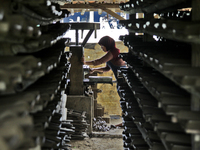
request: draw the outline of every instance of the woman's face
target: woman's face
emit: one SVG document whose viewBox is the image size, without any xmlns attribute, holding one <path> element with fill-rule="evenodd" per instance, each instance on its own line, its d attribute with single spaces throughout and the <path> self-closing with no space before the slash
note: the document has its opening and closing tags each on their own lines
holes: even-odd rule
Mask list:
<svg viewBox="0 0 200 150">
<path fill-rule="evenodd" d="M 106 52 L 107 52 L 106 47 L 102 45 L 100 45 L 103 51 Z"/>
</svg>

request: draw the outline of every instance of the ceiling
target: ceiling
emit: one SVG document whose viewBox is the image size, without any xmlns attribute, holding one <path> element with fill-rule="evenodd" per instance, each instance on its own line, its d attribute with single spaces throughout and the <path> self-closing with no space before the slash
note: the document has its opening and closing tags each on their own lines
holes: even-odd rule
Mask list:
<svg viewBox="0 0 200 150">
<path fill-rule="evenodd" d="M 124 11 L 120 10 L 119 5 L 121 3 L 125 3 L 128 1 L 126 0 L 121 0 L 123 1 L 115 0 L 117 1 L 110 0 L 104 1 L 100 0 L 96 1 L 90 1 L 84 0 L 86 1 L 78 1 L 66 2 L 61 5 L 61 9 L 66 9 L 71 12 L 72 16 L 75 12 L 81 12 L 81 14 L 83 14 L 87 11 L 98 11 L 98 12 L 101 16 L 101 14 L 104 10 L 106 12 L 117 19 L 122 20 L 124 20 L 125 19 L 116 13 L 118 12 L 122 12 Z"/>
</svg>

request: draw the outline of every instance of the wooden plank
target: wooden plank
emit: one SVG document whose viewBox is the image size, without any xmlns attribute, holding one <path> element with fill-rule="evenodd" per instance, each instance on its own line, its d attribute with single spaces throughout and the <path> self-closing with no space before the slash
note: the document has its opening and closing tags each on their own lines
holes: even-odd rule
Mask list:
<svg viewBox="0 0 200 150">
<path fill-rule="evenodd" d="M 84 48 L 81 46 L 71 46 L 70 49 L 71 52 L 72 50 L 72 56 L 70 60 L 71 64 L 70 73 L 70 87 L 69 94 L 72 95 L 83 95 L 84 93 L 83 76 L 83 68 L 82 64 L 81 59 L 83 55 Z"/>
<path fill-rule="evenodd" d="M 82 9 L 86 9 L 86 11 L 95 11 L 95 9 L 101 9 L 117 19 L 121 20 L 125 20 L 125 19 L 116 13 L 115 13 L 116 12 L 124 12 L 120 10 L 119 5 L 120 4 L 105 4 L 93 3 L 89 3 L 87 4 L 66 4 L 62 6 L 61 5 L 61 9 L 66 9 L 70 11 L 70 9 L 73 9 L 75 13 L 76 12 L 81 12 Z M 111 9 L 115 9 L 115 10 L 115 12 L 114 11 L 110 10 Z"/>
<path fill-rule="evenodd" d="M 99 4 L 93 3 L 90 3 L 86 4 L 66 4 L 62 6 L 59 7 L 62 9 L 70 9 L 68 8 L 73 9 L 88 9 L 92 8 L 101 9 L 101 7 L 105 7 L 109 9 L 112 8 L 113 9 L 117 8 L 115 9 L 119 9 L 119 4 Z"/>
<path fill-rule="evenodd" d="M 97 8 L 101 9 L 109 14 L 117 19 L 121 20 L 125 20 L 125 19 L 116 13 L 111 10 L 107 7 L 103 6 L 105 5 L 92 3 L 90 4 L 88 5 L 90 5 L 96 8 Z"/>
</svg>

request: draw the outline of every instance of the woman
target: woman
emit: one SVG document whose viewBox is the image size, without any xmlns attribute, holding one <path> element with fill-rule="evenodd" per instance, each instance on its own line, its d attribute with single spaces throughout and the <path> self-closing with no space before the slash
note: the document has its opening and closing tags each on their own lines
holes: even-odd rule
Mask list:
<svg viewBox="0 0 200 150">
<path fill-rule="evenodd" d="M 106 72 L 110 70 L 110 68 L 113 72 L 115 76 L 116 80 L 118 80 L 117 73 L 117 71 L 118 69 L 126 67 L 126 62 L 119 58 L 120 50 L 117 48 L 116 47 L 114 39 L 108 36 L 105 36 L 101 38 L 98 43 L 101 47 L 104 52 L 106 52 L 106 54 L 100 58 L 92 61 L 83 61 L 85 65 L 91 65 L 95 66 L 100 65 L 104 63 L 106 63 L 106 65 L 105 67 L 95 68 L 91 68 L 90 73 L 97 72 Z"/>
<path fill-rule="evenodd" d="M 93 65 L 95 66 L 100 65 L 104 63 L 106 63 L 106 65 L 105 67 L 93 68 L 90 69 L 90 73 L 96 72 L 100 72 L 100 73 L 109 71 L 111 69 L 113 72 L 117 81 L 119 81 L 118 77 L 117 76 L 117 70 L 121 68 L 126 68 L 126 62 L 119 58 L 120 50 L 117 48 L 116 47 L 114 39 L 108 36 L 105 36 L 101 38 L 98 43 L 101 47 L 104 52 L 106 52 L 106 54 L 100 58 L 92 61 L 84 61 L 84 59 L 83 58 L 83 63 L 86 65 Z M 117 91 L 120 97 L 121 97 L 120 93 L 119 92 L 118 83 L 117 86 Z M 115 125 L 121 127 L 122 125 L 122 123 Z"/>
</svg>

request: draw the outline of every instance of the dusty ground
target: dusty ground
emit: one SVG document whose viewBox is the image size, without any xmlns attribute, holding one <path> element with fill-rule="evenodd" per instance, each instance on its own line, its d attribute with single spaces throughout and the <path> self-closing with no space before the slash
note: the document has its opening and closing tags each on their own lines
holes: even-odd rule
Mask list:
<svg viewBox="0 0 200 150">
<path fill-rule="evenodd" d="M 123 141 L 122 136 L 123 128 L 115 128 L 117 129 L 112 129 L 106 132 L 93 132 L 92 134 L 92 138 L 86 138 L 83 140 L 73 140 L 69 143 L 72 145 L 72 150 L 123 150 Z M 111 123 L 107 125 L 115 125 L 122 122 L 121 118 L 117 118 L 119 119 L 111 119 Z"/>
<path fill-rule="evenodd" d="M 82 141 L 71 141 L 72 149 L 73 150 L 123 150 L 123 142 L 122 138 L 89 138 L 87 139 L 86 139 Z"/>
</svg>

